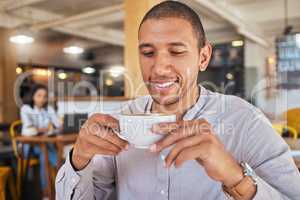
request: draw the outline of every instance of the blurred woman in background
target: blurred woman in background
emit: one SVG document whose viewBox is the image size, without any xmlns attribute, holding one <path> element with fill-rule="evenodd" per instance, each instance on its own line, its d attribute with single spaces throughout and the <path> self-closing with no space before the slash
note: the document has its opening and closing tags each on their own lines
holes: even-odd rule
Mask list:
<svg viewBox="0 0 300 200">
<path fill-rule="evenodd" d="M 53 107 L 48 104 L 48 91 L 46 86 L 38 84 L 33 87 L 28 99 L 26 103 L 22 107 L 20 112 L 22 123 L 22 135 L 26 136 L 45 135 L 51 135 L 61 129 L 62 124 Z M 40 171 L 41 187 L 45 197 L 45 190 L 47 186 L 47 180 L 45 174 L 44 155 L 42 151 L 39 147 L 34 146 L 31 153 L 35 156 L 39 157 L 40 163 Z M 49 162 L 52 166 L 56 166 L 57 158 L 55 147 L 52 145 L 48 145 Z M 28 157 L 29 153 L 29 145 L 25 145 L 24 148 L 25 157 Z"/>
</svg>

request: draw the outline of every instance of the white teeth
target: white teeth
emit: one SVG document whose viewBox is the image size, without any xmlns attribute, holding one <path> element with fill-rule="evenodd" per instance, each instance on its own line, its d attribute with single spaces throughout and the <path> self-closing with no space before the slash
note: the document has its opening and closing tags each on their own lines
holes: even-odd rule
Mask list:
<svg viewBox="0 0 300 200">
<path fill-rule="evenodd" d="M 154 83 L 154 86 L 161 88 L 165 88 L 169 87 L 175 83 L 173 82 L 167 82 L 163 83 Z"/>
</svg>

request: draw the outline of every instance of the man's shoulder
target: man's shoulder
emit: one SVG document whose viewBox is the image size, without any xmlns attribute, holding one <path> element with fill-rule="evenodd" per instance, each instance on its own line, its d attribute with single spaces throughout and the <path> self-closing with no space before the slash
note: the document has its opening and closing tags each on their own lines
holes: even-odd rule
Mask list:
<svg viewBox="0 0 300 200">
<path fill-rule="evenodd" d="M 225 113 L 224 113 L 226 117 L 232 116 L 232 119 L 235 119 L 237 122 L 239 125 L 238 121 L 239 122 L 243 124 L 245 123 L 255 125 L 257 122 L 267 124 L 269 125 L 270 123 L 261 110 L 249 102 L 245 100 L 240 97 L 232 95 L 223 95 L 226 100 L 225 106 L 226 105 Z"/>
<path fill-rule="evenodd" d="M 233 108 L 238 109 L 244 109 L 249 110 L 256 109 L 256 107 L 252 104 L 244 99 L 238 96 L 225 94 L 219 94 L 225 97 L 223 98 L 225 98 L 227 102 L 225 103 L 232 105 Z"/>
<path fill-rule="evenodd" d="M 252 102 L 249 102 L 240 97 L 232 95 L 224 95 L 227 99 L 227 104 L 231 105 L 230 106 L 231 111 L 236 111 L 243 110 L 241 111 L 246 112 L 253 116 L 256 115 L 260 115 L 262 114 L 261 110 L 252 104 Z"/>
<path fill-rule="evenodd" d="M 237 115 L 242 114 L 246 114 L 252 117 L 263 115 L 261 111 L 250 102 L 247 101 L 238 96 L 226 94 L 222 94 L 217 92 L 214 92 L 207 90 L 206 95 L 207 101 L 206 105 L 210 108 L 214 108 L 220 112 L 226 115 L 227 114 L 233 114 Z"/>
</svg>

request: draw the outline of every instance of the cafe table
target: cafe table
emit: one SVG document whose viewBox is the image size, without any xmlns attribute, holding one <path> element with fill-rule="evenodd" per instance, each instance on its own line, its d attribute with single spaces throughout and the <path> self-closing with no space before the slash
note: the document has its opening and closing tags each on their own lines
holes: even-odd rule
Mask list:
<svg viewBox="0 0 300 200">
<path fill-rule="evenodd" d="M 47 145 L 50 144 L 54 144 L 57 148 L 58 159 L 57 164 L 57 171 L 62 164 L 64 158 L 63 151 L 64 147 L 69 144 L 73 144 L 76 140 L 78 134 L 74 133 L 75 134 L 65 134 L 54 136 L 16 136 L 15 140 L 20 143 L 24 144 L 28 144 L 32 147 L 35 146 L 39 146 L 44 154 L 44 160 L 46 168 L 45 170 L 48 186 L 46 189 L 48 191 L 46 191 L 50 200 L 51 200 L 55 199 L 54 190 L 54 185 L 51 180 L 51 167 L 49 162 L 48 155 Z"/>
</svg>

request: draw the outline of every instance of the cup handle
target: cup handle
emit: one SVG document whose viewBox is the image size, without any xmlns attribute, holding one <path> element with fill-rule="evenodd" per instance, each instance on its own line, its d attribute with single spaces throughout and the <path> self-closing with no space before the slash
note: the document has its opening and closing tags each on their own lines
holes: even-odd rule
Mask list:
<svg viewBox="0 0 300 200">
<path fill-rule="evenodd" d="M 124 136 L 120 134 L 117 130 L 113 129 L 112 129 L 115 134 L 120 138 L 124 140 L 128 141 Z"/>
</svg>

